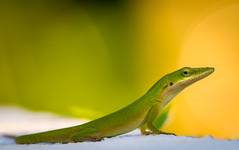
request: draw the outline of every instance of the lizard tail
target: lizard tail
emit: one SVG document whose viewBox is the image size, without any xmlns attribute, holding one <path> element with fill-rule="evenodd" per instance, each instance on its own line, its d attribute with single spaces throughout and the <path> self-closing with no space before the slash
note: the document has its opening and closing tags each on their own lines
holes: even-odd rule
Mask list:
<svg viewBox="0 0 239 150">
<path fill-rule="evenodd" d="M 3 137 L 11 139 L 14 139 L 18 136 L 9 134 L 5 134 L 1 136 L 3 136 Z"/>
<path fill-rule="evenodd" d="M 27 135 L 19 136 L 15 138 L 15 142 L 18 144 L 27 144 L 44 143 L 66 143 L 66 140 L 69 138 L 63 134 L 52 134 L 48 132 L 44 132 L 46 133 L 39 133 Z"/>
<path fill-rule="evenodd" d="M 37 134 L 29 134 L 31 135 L 27 135 L 19 136 L 15 138 L 15 142 L 18 144 L 30 144 L 39 143 L 43 142 L 41 137 L 36 135 Z"/>
</svg>

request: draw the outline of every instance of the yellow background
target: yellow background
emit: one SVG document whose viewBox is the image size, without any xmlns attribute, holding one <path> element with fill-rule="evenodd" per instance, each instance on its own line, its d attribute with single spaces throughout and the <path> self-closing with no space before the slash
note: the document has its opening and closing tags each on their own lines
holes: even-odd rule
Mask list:
<svg viewBox="0 0 239 150">
<path fill-rule="evenodd" d="M 148 64 L 145 70 L 148 70 L 142 75 L 152 79 L 157 78 L 161 72 L 157 72 L 157 68 L 163 67 L 167 70 L 172 70 L 184 66 L 190 66 L 194 67 L 201 66 L 210 66 L 215 67 L 215 73 L 206 79 L 190 87 L 175 99 L 171 110 L 169 119 L 164 127 L 164 131 L 174 132 L 180 135 L 186 135 L 201 136 L 210 135 L 217 138 L 226 138 L 239 139 L 239 90 L 238 86 L 239 82 L 239 5 L 238 1 L 175 1 L 168 1 L 157 3 L 154 1 L 146 1 L 137 8 L 143 13 L 140 20 L 145 27 L 142 45 L 143 49 L 148 49 L 142 55 L 142 59 L 146 59 L 144 63 Z M 164 53 L 157 50 L 164 49 Z"/>
</svg>

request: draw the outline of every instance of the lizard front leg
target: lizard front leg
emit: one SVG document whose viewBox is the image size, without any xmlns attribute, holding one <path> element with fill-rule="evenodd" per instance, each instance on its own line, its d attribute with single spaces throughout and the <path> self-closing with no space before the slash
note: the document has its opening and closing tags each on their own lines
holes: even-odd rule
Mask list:
<svg viewBox="0 0 239 150">
<path fill-rule="evenodd" d="M 154 104 L 150 110 L 147 115 L 144 123 L 140 128 L 141 134 L 146 135 L 154 134 L 158 131 L 152 126 L 152 123 L 155 117 L 157 116 L 158 112 L 158 108 L 159 108 L 158 104 L 155 104 L 155 106 Z"/>
<path fill-rule="evenodd" d="M 155 104 L 150 110 L 148 114 L 145 122 L 140 128 L 141 134 L 145 135 L 156 134 L 162 134 L 171 135 L 175 135 L 174 133 L 170 133 L 164 132 L 160 130 L 163 125 L 166 121 L 167 119 L 170 106 L 171 105 L 167 105 L 162 111 L 160 108 L 160 104 Z"/>
<path fill-rule="evenodd" d="M 149 121 L 148 123 L 148 127 L 149 127 L 152 132 L 153 130 L 153 134 L 162 134 L 171 135 L 175 135 L 177 134 L 173 133 L 164 132 L 160 130 L 162 126 L 163 126 L 166 121 L 167 120 L 170 107 L 170 105 L 168 105 L 161 111 L 159 112 L 161 113 L 156 114 L 158 115 L 154 117 L 154 119 Z"/>
<path fill-rule="evenodd" d="M 146 123 L 144 124 L 140 127 L 140 130 L 141 134 L 145 135 L 149 135 L 152 134 L 152 130 L 151 132 L 147 126 L 147 123 Z"/>
<path fill-rule="evenodd" d="M 148 116 L 147 114 L 147 119 L 145 123 L 140 129 L 142 134 L 146 135 L 153 134 L 160 134 L 175 135 L 174 133 L 170 133 L 164 132 L 160 130 L 163 125 L 166 121 L 168 116 L 169 108 L 170 110 L 170 105 L 167 105 L 162 111 L 160 108 L 160 103 L 158 103 L 153 106 L 149 112 Z"/>
</svg>

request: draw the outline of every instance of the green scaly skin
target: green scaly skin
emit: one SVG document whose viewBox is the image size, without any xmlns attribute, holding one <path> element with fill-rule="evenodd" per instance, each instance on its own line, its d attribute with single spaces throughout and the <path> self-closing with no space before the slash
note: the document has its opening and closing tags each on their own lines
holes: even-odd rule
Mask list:
<svg viewBox="0 0 239 150">
<path fill-rule="evenodd" d="M 172 99 L 174 97 L 181 91 L 188 86 L 197 81 L 204 78 L 213 72 L 214 68 L 209 67 L 197 68 L 193 68 L 185 67 L 173 72 L 168 74 L 163 77 L 150 88 L 147 93 L 137 100 L 129 105 L 115 112 L 98 119 L 88 122 L 84 124 L 67 128 L 59 129 L 55 130 L 16 137 L 15 141 L 19 144 L 49 143 L 67 143 L 74 142 L 93 141 L 97 141 L 101 140 L 106 137 L 113 137 L 119 135 L 124 134 L 133 130 L 140 128 L 142 134 L 160 134 L 160 128 L 166 120 L 167 116 L 168 108 L 166 111 L 162 111 Z"/>
</svg>

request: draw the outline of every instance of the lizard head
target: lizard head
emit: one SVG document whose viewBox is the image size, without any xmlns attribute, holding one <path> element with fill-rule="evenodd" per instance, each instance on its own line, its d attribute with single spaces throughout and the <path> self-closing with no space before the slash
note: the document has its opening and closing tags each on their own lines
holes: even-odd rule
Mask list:
<svg viewBox="0 0 239 150">
<path fill-rule="evenodd" d="M 202 79 L 214 72 L 214 68 L 210 67 L 195 68 L 185 67 L 173 72 L 166 75 L 162 78 L 160 80 L 161 86 L 158 86 L 158 94 L 157 99 L 162 103 L 162 107 L 163 107 L 168 103 L 169 103 L 172 98 L 174 97 L 181 91 L 193 83 Z"/>
</svg>

